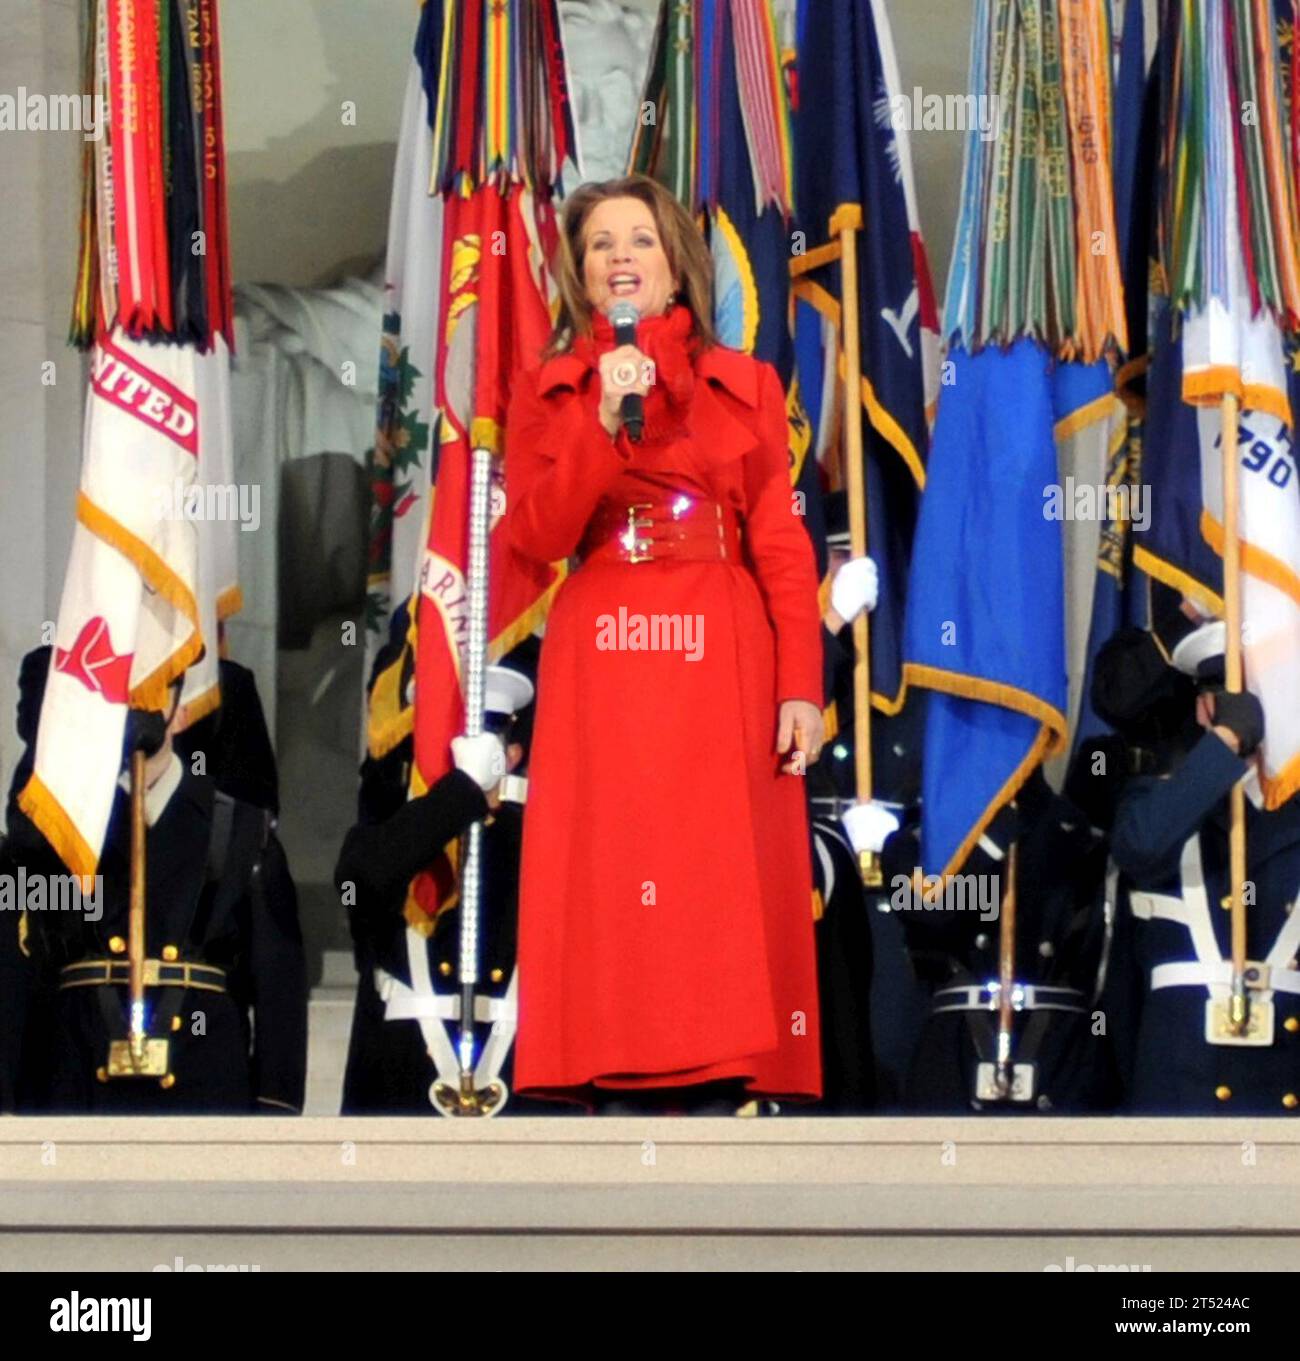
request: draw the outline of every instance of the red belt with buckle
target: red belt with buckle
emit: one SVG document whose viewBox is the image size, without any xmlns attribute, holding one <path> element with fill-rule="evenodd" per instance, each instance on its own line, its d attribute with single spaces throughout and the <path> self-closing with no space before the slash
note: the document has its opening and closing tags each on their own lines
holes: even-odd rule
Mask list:
<svg viewBox="0 0 1300 1361">
<path fill-rule="evenodd" d="M 661 560 L 741 561 L 740 520 L 733 509 L 710 498 L 671 492 L 665 499 L 650 501 L 602 501 L 593 515 L 578 551 L 582 561 L 597 560 L 636 563 Z"/>
</svg>

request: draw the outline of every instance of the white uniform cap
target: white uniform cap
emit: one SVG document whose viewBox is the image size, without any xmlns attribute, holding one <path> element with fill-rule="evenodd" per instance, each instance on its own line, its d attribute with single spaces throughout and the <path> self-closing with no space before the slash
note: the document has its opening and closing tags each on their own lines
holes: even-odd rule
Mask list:
<svg viewBox="0 0 1300 1361">
<path fill-rule="evenodd" d="M 1212 658 L 1222 656 L 1226 653 L 1226 628 L 1223 620 L 1211 620 L 1204 623 L 1178 642 L 1169 657 L 1175 668 L 1188 676 L 1196 677 L 1201 664 Z"/>
<path fill-rule="evenodd" d="M 502 666 L 487 666 L 485 680 L 485 711 L 507 716 L 518 713 L 529 705 L 533 700 L 535 692 L 532 682 L 523 674 L 513 669 Z"/>
</svg>

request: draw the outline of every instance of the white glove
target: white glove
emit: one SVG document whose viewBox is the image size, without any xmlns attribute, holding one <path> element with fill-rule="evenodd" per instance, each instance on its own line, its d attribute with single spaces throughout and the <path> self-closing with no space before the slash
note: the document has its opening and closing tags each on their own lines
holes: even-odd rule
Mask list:
<svg viewBox="0 0 1300 1361">
<path fill-rule="evenodd" d="M 869 851 L 877 854 L 882 850 L 885 839 L 900 827 L 899 820 L 891 810 L 876 802 L 867 802 L 854 805 L 845 811 L 841 820 L 848 838 L 855 852 Z"/>
<path fill-rule="evenodd" d="M 870 557 L 865 556 L 844 562 L 837 570 L 832 581 L 830 603 L 832 610 L 846 623 L 851 623 L 863 609 L 869 611 L 874 610 L 878 597 L 878 573 L 876 565 Z"/>
<path fill-rule="evenodd" d="M 484 733 L 473 737 L 461 735 L 452 739 L 451 746 L 454 764 L 457 768 L 470 776 L 485 793 L 491 791 L 506 774 L 506 758 L 504 746 L 500 738 L 492 733 Z"/>
</svg>

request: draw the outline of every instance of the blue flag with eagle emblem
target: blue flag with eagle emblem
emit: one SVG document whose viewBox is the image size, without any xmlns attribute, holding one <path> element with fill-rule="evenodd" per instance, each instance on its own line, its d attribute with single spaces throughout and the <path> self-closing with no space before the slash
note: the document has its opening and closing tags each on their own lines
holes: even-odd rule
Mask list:
<svg viewBox="0 0 1300 1361">
<path fill-rule="evenodd" d="M 811 442 L 828 488 L 847 486 L 841 443 L 843 392 L 840 233 L 846 226 L 856 231 L 868 551 L 879 571 L 879 599 L 871 620 L 871 682 L 873 705 L 891 714 L 903 703 L 902 638 L 907 582 L 919 493 L 925 479 L 929 408 L 937 385 L 938 317 L 916 210 L 907 132 L 898 119 L 899 81 L 887 14 L 878 0 L 799 0 L 795 129 L 796 211 L 803 249 L 792 258 L 799 385 L 809 414 Z"/>
</svg>

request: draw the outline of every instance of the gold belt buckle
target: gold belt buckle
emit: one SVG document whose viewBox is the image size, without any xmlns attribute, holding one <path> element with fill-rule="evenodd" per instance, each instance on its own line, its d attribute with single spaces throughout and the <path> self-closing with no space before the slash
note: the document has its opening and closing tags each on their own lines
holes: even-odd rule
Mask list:
<svg viewBox="0 0 1300 1361">
<path fill-rule="evenodd" d="M 650 527 L 654 521 L 650 519 L 642 519 L 637 516 L 638 511 L 652 508 L 653 503 L 636 503 L 627 507 L 627 530 L 619 537 L 628 554 L 627 561 L 636 563 L 653 560 L 651 540 L 638 538 L 638 529 Z"/>
</svg>

